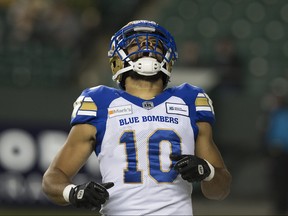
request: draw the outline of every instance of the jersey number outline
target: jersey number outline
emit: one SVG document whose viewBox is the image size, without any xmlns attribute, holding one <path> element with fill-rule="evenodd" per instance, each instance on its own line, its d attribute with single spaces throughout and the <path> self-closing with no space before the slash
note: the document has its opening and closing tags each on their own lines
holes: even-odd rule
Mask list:
<svg viewBox="0 0 288 216">
<path fill-rule="evenodd" d="M 170 168 L 168 171 L 162 171 L 161 168 L 160 153 L 161 155 L 160 146 L 161 141 L 167 141 L 170 143 L 172 154 L 181 154 L 181 138 L 172 130 L 158 129 L 148 138 L 148 163 L 149 168 L 148 170 L 150 177 L 157 181 L 159 183 L 172 183 L 176 178 L 178 174 L 176 171 Z M 135 136 L 135 131 L 131 130 L 132 131 L 125 131 L 120 138 L 120 144 L 125 144 L 126 154 L 127 167 L 124 171 L 124 183 L 142 183 L 142 171 L 138 169 L 138 153 Z M 171 161 L 173 166 L 175 162 Z"/>
</svg>

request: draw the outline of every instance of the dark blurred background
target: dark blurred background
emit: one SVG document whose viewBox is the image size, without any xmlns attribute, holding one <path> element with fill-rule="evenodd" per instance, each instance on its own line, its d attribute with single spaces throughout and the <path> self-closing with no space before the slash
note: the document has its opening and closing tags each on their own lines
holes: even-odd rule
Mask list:
<svg viewBox="0 0 288 216">
<path fill-rule="evenodd" d="M 0 214 L 6 215 L 16 207 L 26 208 L 31 216 L 34 209 L 59 209 L 50 203 L 41 192 L 41 178 L 56 152 L 63 143 L 70 128 L 69 123 L 74 101 L 83 89 L 101 84 L 113 86 L 107 55 L 110 38 L 121 27 L 131 20 L 140 19 L 154 20 L 169 30 L 174 36 L 178 46 L 179 60 L 173 69 L 171 86 L 186 82 L 203 87 L 213 100 L 216 116 L 214 138 L 233 177 L 231 196 L 220 203 L 203 199 L 198 185 L 195 185 L 194 201 L 195 214 L 228 214 L 270 215 L 274 213 L 274 189 L 271 183 L 272 158 L 266 137 L 271 113 L 279 106 L 277 98 L 286 100 L 288 87 L 287 59 L 288 55 L 288 2 L 283 0 L 144 0 L 0 0 L 0 163 Z M 100 180 L 96 158 L 93 157 L 76 178 L 80 182 L 92 178 Z M 38 215 L 47 213 L 38 210 Z"/>
</svg>

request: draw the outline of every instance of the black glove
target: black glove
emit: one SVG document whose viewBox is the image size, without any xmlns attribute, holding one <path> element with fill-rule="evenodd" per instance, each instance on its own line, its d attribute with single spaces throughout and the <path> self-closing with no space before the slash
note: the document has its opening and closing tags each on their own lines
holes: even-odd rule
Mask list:
<svg viewBox="0 0 288 216">
<path fill-rule="evenodd" d="M 175 162 L 176 160 L 176 164 L 174 165 L 174 169 L 180 173 L 183 179 L 188 181 L 189 182 L 195 182 L 204 180 L 204 179 L 210 175 L 211 171 L 211 170 L 208 164 L 205 160 L 193 155 L 170 155 L 170 159 Z"/>
<path fill-rule="evenodd" d="M 109 194 L 107 190 L 108 189 L 114 186 L 114 183 L 110 182 L 101 184 L 93 182 L 89 182 L 84 184 L 76 186 L 77 187 L 72 188 L 69 194 L 69 202 L 74 206 L 78 208 L 83 207 L 94 211 L 95 210 L 99 211 L 101 209 L 101 205 L 105 203 L 109 198 Z"/>
</svg>

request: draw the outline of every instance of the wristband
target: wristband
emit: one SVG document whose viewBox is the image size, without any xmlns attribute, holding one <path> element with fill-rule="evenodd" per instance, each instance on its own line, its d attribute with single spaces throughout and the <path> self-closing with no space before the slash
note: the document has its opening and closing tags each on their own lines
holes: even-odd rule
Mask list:
<svg viewBox="0 0 288 216">
<path fill-rule="evenodd" d="M 211 172 L 210 172 L 209 176 L 208 176 L 204 179 L 202 180 L 207 181 L 208 181 L 212 180 L 215 174 L 215 169 L 208 161 L 204 159 L 207 163 L 209 167 Z"/>
<path fill-rule="evenodd" d="M 72 184 L 70 184 L 66 186 L 63 191 L 63 198 L 64 198 L 66 202 L 70 203 L 69 198 L 69 196 L 71 189 L 76 187 L 76 185 Z"/>
</svg>

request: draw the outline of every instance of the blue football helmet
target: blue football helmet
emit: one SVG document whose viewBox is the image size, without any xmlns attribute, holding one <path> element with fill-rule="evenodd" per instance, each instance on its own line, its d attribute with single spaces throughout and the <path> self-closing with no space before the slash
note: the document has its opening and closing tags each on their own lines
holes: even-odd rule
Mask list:
<svg viewBox="0 0 288 216">
<path fill-rule="evenodd" d="M 178 55 L 175 41 L 171 34 L 165 29 L 153 21 L 141 20 L 136 20 L 129 23 L 122 28 L 112 36 L 109 48 L 108 54 L 113 75 L 111 79 L 120 83 L 123 73 L 130 71 L 134 71 L 143 76 L 152 76 L 161 71 L 168 76 L 167 83 L 171 75 L 172 66 L 177 59 Z M 132 45 L 134 48 L 129 50 Z"/>
</svg>

